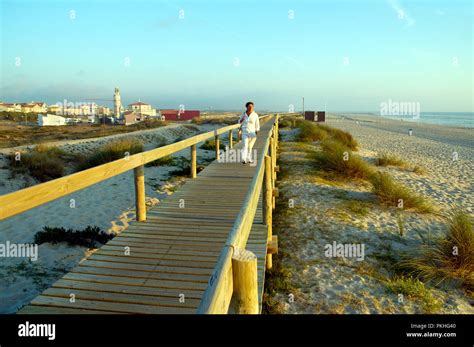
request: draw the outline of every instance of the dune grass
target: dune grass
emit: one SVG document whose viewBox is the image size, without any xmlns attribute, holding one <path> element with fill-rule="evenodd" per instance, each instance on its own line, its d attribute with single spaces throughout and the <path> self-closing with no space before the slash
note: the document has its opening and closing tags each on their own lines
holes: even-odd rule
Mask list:
<svg viewBox="0 0 474 347">
<path fill-rule="evenodd" d="M 376 159 L 376 165 L 379 166 L 393 166 L 402 167 L 402 168 L 407 166 L 406 162 L 405 162 L 399 158 L 397 156 L 386 153 L 381 153 Z"/>
<path fill-rule="evenodd" d="M 300 142 L 307 142 L 322 141 L 328 138 L 328 133 L 323 129 L 313 122 L 307 121 L 301 121 L 296 124 L 300 129 L 299 133 L 296 140 Z"/>
<path fill-rule="evenodd" d="M 121 159 L 128 155 L 132 155 L 143 151 L 144 149 L 142 142 L 135 138 L 124 138 L 107 143 L 101 146 L 95 153 L 88 157 L 82 159 L 79 165 L 79 169 L 82 170 L 100 165 L 116 160 Z"/>
<path fill-rule="evenodd" d="M 474 234 L 472 220 L 469 215 L 461 211 L 455 211 L 449 216 L 447 233 L 444 237 L 425 242 L 422 247 L 418 247 L 407 254 L 399 264 L 402 269 L 410 275 L 438 285 L 450 282 L 458 283 L 465 287 L 468 291 L 474 291 Z"/>
<path fill-rule="evenodd" d="M 358 150 L 358 143 L 353 137 L 351 134 L 345 131 L 322 124 L 318 124 L 317 126 L 321 129 L 325 131 L 332 139 L 337 141 L 341 143 L 345 146 L 354 151 Z"/>
<path fill-rule="evenodd" d="M 48 146 L 40 144 L 30 151 L 28 152 L 20 153 L 19 156 L 13 154 L 9 156 L 10 168 L 14 176 L 16 173 L 28 174 L 42 182 L 61 177 L 64 175 L 65 165 L 74 158 L 58 147 Z"/>
<path fill-rule="evenodd" d="M 385 284 L 385 286 L 388 291 L 398 295 L 398 294 L 402 294 L 405 300 L 417 300 L 421 302 L 423 307 L 424 313 L 433 313 L 438 312 L 442 305 L 440 301 L 434 298 L 430 291 L 425 287 L 424 283 L 417 279 L 409 277 L 395 277 L 397 278 L 389 279 Z"/>
<path fill-rule="evenodd" d="M 378 172 L 370 176 L 370 180 L 373 186 L 373 193 L 381 204 L 390 207 L 395 207 L 405 209 L 412 209 L 424 213 L 433 212 L 434 208 L 432 204 L 422 196 L 415 193 L 405 186 L 397 182 L 389 175 L 386 173 Z"/>
<path fill-rule="evenodd" d="M 326 140 L 321 143 L 322 151 L 312 154 L 316 162 L 319 167 L 335 174 L 341 178 L 346 178 L 369 179 L 374 173 L 374 169 L 365 161 L 357 155 L 353 154 L 351 150 L 339 142 L 332 140 Z"/>
</svg>

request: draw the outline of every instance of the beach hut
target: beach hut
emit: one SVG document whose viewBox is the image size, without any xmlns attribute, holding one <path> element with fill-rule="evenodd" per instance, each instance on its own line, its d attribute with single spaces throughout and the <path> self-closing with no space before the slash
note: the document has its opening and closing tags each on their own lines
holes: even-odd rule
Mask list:
<svg viewBox="0 0 474 347">
<path fill-rule="evenodd" d="M 318 111 L 317 114 L 317 122 L 325 122 L 325 113 L 327 112 L 323 111 Z"/>
<path fill-rule="evenodd" d="M 316 112 L 314 111 L 305 111 L 304 114 L 305 120 L 312 121 L 317 121 L 316 116 Z"/>
</svg>

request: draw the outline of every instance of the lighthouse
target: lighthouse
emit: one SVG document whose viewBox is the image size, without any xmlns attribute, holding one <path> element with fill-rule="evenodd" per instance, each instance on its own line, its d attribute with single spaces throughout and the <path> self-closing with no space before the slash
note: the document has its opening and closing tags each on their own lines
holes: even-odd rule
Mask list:
<svg viewBox="0 0 474 347">
<path fill-rule="evenodd" d="M 114 97 L 114 114 L 116 119 L 121 119 L 121 115 L 120 112 L 122 108 L 120 93 L 118 88 L 115 88 Z"/>
</svg>

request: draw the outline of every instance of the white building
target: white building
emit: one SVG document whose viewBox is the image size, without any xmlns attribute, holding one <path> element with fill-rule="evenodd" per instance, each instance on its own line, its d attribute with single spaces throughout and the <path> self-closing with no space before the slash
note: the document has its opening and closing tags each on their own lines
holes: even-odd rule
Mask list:
<svg viewBox="0 0 474 347">
<path fill-rule="evenodd" d="M 45 115 L 38 114 L 38 119 L 37 121 L 39 126 L 57 126 L 66 125 L 66 118 L 60 116 L 54 115 L 49 114 Z"/>
<path fill-rule="evenodd" d="M 134 112 L 153 117 L 156 116 L 156 109 L 152 108 L 153 107 L 149 104 L 139 101 L 129 105 L 129 109 Z"/>
</svg>

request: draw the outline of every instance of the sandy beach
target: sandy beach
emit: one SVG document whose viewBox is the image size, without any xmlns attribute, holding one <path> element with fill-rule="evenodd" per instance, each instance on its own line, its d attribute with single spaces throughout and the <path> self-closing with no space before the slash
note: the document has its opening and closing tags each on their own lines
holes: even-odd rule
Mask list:
<svg viewBox="0 0 474 347">
<path fill-rule="evenodd" d="M 127 228 L 130 222 L 135 219 L 135 202 L 133 174 L 132 170 L 21 214 L 0 222 L 0 243 L 32 243 L 34 235 L 45 226 L 83 229 L 89 225 L 96 226 L 109 233 L 119 233 Z M 1 258 L 0 275 L 4 280 L 0 282 L 0 313 L 13 313 L 53 283 L 90 253 L 88 249 L 84 247 L 45 243 L 39 246 L 38 260 L 34 262 L 19 258 Z M 91 153 L 104 143 L 125 137 L 134 137 L 143 141 L 145 151 L 169 143 L 214 129 L 220 125 L 190 125 L 173 124 L 165 127 L 91 139 L 55 142 L 48 145 L 57 146 L 70 153 Z M 169 177 L 168 173 L 176 168 L 175 166 L 145 167 L 146 204 L 150 206 L 156 204 L 174 191 L 175 187 L 185 182 L 183 177 Z M 0 150 L 0 195 L 8 193 L 37 183 L 32 177 L 18 176 L 12 178 L 5 155 L 31 146 L 24 146 Z M 213 151 L 201 150 L 198 145 L 198 163 L 215 157 Z M 177 158 L 190 158 L 190 150 L 184 150 L 173 155 Z M 70 207 L 71 198 L 75 200 L 75 208 Z"/>
<path fill-rule="evenodd" d="M 439 212 L 425 214 L 410 212 L 403 212 L 404 233 L 401 237 L 396 211 L 384 208 L 375 203 L 369 183 L 350 181 L 337 183 L 329 182 L 314 174 L 308 154 L 315 150 L 312 145 L 294 142 L 298 130 L 288 128 L 280 129 L 281 136 L 279 161 L 284 173 L 279 182 L 281 212 L 277 214 L 274 230 L 279 236 L 282 265 L 288 277 L 289 288 L 278 292 L 273 299 L 280 313 L 427 313 L 428 310 L 420 300 L 405 298 L 401 303 L 395 293 L 387 291 L 386 282 L 395 276 L 394 265 L 406 251 L 419 248 L 424 238 L 441 237 L 446 231 L 445 215 L 460 207 L 472 216 L 474 196 L 472 172 L 474 168 L 473 130 L 434 125 L 396 121 L 370 115 L 338 114 L 329 116 L 328 125 L 350 132 L 360 144 L 358 154 L 369 162 L 374 163 L 377 155 L 383 152 L 398 156 L 411 166 L 421 166 L 425 171 L 420 175 L 408 169 L 393 166 L 377 167 L 380 171 L 388 172 L 398 181 L 431 200 Z M 428 286 L 433 298 L 442 304 L 436 313 L 474 313 L 473 299 L 460 289 Z M 363 262 L 354 258 L 326 257 L 324 246 L 333 242 L 364 244 L 365 256 Z M 285 208 L 291 198 L 295 208 Z M 351 202 L 357 198 L 356 209 Z M 407 133 L 412 128 L 412 137 Z"/>
</svg>

